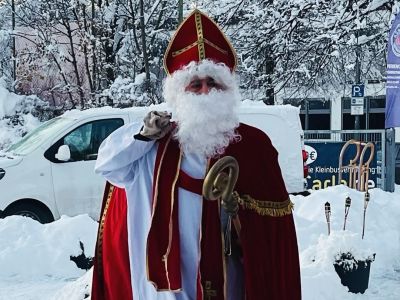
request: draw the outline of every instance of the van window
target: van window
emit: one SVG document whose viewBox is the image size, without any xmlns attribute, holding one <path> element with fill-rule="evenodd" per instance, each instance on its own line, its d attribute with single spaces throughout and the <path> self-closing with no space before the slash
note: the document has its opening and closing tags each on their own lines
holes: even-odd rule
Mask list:
<svg viewBox="0 0 400 300">
<path fill-rule="evenodd" d="M 74 161 L 84 160 L 88 154 L 93 154 L 91 143 L 91 138 L 92 128 L 95 123 L 88 123 L 76 129 L 66 136 L 65 135 L 63 144 L 69 146 L 71 154 L 71 159 Z"/>
<path fill-rule="evenodd" d="M 50 136 L 56 133 L 63 128 L 74 122 L 74 119 L 67 118 L 63 117 L 56 117 L 42 124 L 38 127 L 26 135 L 20 140 L 8 148 L 7 151 L 11 152 L 16 155 L 26 155 L 33 151 L 38 147 Z"/>
<path fill-rule="evenodd" d="M 87 123 L 75 129 L 58 141 L 46 151 L 45 156 L 48 159 L 53 162 L 60 162 L 55 157 L 55 153 L 57 153 L 58 149 L 61 145 L 68 145 L 71 153 L 71 161 L 93 160 L 97 159 L 98 150 L 100 145 L 105 138 L 115 130 L 123 125 L 124 121 L 121 119 L 104 119 Z"/>
</svg>

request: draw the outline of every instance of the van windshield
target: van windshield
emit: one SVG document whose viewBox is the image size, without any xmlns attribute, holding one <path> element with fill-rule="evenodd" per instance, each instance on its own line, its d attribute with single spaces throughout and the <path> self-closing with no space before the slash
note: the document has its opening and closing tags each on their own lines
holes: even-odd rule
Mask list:
<svg viewBox="0 0 400 300">
<path fill-rule="evenodd" d="M 10 152 L 15 155 L 21 155 L 23 156 L 28 154 L 40 146 L 42 142 L 67 124 L 73 122 L 74 120 L 69 118 L 61 117 L 56 117 L 42 124 L 27 134 L 20 140 L 14 144 L 10 146 L 7 150 L 7 152 Z"/>
</svg>

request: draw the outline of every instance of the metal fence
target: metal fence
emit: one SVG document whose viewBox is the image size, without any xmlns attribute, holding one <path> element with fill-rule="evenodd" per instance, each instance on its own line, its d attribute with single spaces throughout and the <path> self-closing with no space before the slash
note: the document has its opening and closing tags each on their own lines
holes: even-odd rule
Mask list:
<svg viewBox="0 0 400 300">
<path fill-rule="evenodd" d="M 336 142 L 346 142 L 351 139 L 355 139 L 364 142 L 385 143 L 385 130 L 308 130 L 304 132 L 304 141 L 313 141 Z"/>
<path fill-rule="evenodd" d="M 346 142 L 352 139 L 364 142 L 373 142 L 375 145 L 377 166 L 381 170 L 380 175 L 377 179 L 377 187 L 387 191 L 394 191 L 394 167 L 392 175 L 392 160 L 391 162 L 392 154 L 392 147 L 394 155 L 394 131 L 392 136 L 389 131 L 381 130 L 306 130 L 304 133 L 304 139 L 305 143 L 310 142 L 332 143 L 341 142 Z M 390 170 L 388 171 L 388 165 Z"/>
</svg>

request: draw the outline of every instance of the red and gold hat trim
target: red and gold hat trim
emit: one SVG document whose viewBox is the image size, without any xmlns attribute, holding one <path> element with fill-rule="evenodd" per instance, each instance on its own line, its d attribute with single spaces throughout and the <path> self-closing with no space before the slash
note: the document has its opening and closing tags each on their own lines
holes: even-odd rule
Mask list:
<svg viewBox="0 0 400 300">
<path fill-rule="evenodd" d="M 210 59 L 217 63 L 223 63 L 229 67 L 233 71 L 236 69 L 237 61 L 236 53 L 231 44 L 219 27 L 215 22 L 206 15 L 197 9 L 195 9 L 181 24 L 176 31 L 167 48 L 164 58 L 164 67 L 168 76 L 172 73 L 193 61 L 200 61 L 206 59 Z M 197 45 L 197 51 L 195 50 Z"/>
</svg>

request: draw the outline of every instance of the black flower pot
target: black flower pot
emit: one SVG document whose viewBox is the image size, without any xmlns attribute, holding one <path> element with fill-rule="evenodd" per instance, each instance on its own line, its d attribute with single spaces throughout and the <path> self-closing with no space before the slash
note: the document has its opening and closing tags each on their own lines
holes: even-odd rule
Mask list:
<svg viewBox="0 0 400 300">
<path fill-rule="evenodd" d="M 334 267 L 341 280 L 341 284 L 349 288 L 349 292 L 355 293 L 359 293 L 363 294 L 368 287 L 369 282 L 370 268 L 371 264 L 375 258 L 375 254 L 368 258 L 364 260 L 356 260 L 353 255 L 349 252 L 345 253 L 342 253 L 337 256 L 334 263 Z"/>
</svg>

